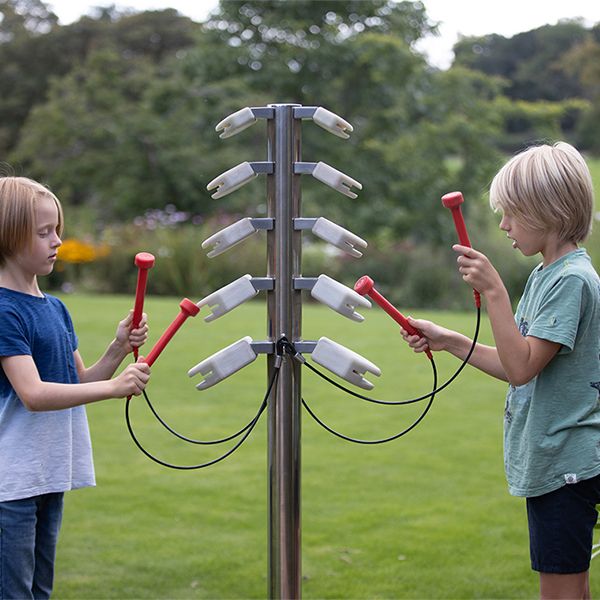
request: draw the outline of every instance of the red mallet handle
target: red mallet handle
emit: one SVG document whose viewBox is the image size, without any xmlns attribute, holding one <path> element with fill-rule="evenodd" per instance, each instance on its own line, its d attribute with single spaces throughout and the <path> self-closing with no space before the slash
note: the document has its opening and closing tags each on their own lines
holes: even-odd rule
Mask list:
<svg viewBox="0 0 600 600">
<path fill-rule="evenodd" d="M 354 290 L 361 295 L 368 295 L 404 329 L 411 335 L 417 335 L 423 338 L 423 334 L 409 323 L 405 316 L 399 311 L 382 295 L 374 288 L 374 281 L 366 275 L 357 280 L 354 286 Z M 431 360 L 432 356 L 429 348 L 426 353 Z"/>
<path fill-rule="evenodd" d="M 471 245 L 462 213 L 460 205 L 464 202 L 464 199 L 462 193 L 457 191 L 458 192 L 452 192 L 447 194 L 442 197 L 442 203 L 446 208 L 450 209 L 458 236 L 461 245 L 471 247 Z"/>
<path fill-rule="evenodd" d="M 138 274 L 132 324 L 131 329 L 138 329 L 142 317 L 144 300 L 146 289 L 148 270 L 154 266 L 155 258 L 152 254 L 146 252 L 142 252 L 135 255 L 134 263 L 138 268 Z M 139 351 L 137 347 L 133 349 L 134 356 L 137 361 Z"/>
<path fill-rule="evenodd" d="M 450 209 L 461 246 L 472 247 L 469 238 L 460 205 L 465 201 L 461 192 L 457 191 L 446 194 L 442 197 L 442 203 L 446 208 Z M 477 290 L 474 290 L 474 295 L 476 306 L 480 307 L 481 303 L 480 294 Z"/>
<path fill-rule="evenodd" d="M 152 349 L 144 359 L 144 362 L 151 366 L 162 352 L 166 346 L 188 317 L 193 317 L 197 315 L 200 310 L 197 305 L 185 297 L 180 303 L 180 312 L 158 340 Z"/>
</svg>

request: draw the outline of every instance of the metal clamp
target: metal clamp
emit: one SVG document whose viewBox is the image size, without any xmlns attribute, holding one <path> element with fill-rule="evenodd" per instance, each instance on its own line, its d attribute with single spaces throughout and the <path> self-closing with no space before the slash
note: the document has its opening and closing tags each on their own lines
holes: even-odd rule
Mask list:
<svg viewBox="0 0 600 600">
<path fill-rule="evenodd" d="M 260 108 L 253 108 L 245 107 L 229 115 L 217 124 L 215 128 L 216 133 L 222 131 L 219 137 L 223 139 L 231 137 L 253 125 L 259 118 L 272 118 L 274 110 L 262 107 Z"/>
<path fill-rule="evenodd" d="M 252 275 L 246 274 L 221 288 L 213 292 L 197 303 L 198 307 L 208 306 L 212 312 L 204 318 L 205 322 L 211 322 L 229 312 L 244 302 L 258 294 L 258 290 L 252 285 Z"/>
<path fill-rule="evenodd" d="M 294 174 L 310 174 L 315 178 L 345 195 L 353 199 L 357 198 L 357 194 L 350 189 L 355 186 L 358 190 L 362 190 L 362 185 L 357 181 L 338 170 L 323 162 L 314 163 L 296 162 L 294 165 Z"/>
<path fill-rule="evenodd" d="M 325 337 L 321 337 L 317 342 L 316 346 L 312 353 L 312 359 L 319 364 L 349 382 L 361 388 L 369 390 L 375 386 L 362 376 L 368 372 L 379 377 L 381 374 L 380 369 L 373 363 L 351 350 Z"/>
<path fill-rule="evenodd" d="M 256 162 L 250 163 L 246 161 L 226 171 L 211 181 L 207 186 L 208 192 L 214 189 L 218 190 L 210 197 L 218 199 L 227 195 L 238 189 L 256 177 L 261 173 L 272 174 L 274 166 L 272 162 Z"/>
<path fill-rule="evenodd" d="M 246 217 L 212 235 L 202 243 L 202 248 L 206 250 L 207 248 L 214 247 L 206 254 L 210 259 L 224 252 L 253 234 L 262 229 L 267 230 L 273 229 L 274 219 L 270 218 L 252 218 Z"/>
<path fill-rule="evenodd" d="M 333 245 L 356 258 L 362 257 L 362 253 L 356 247 L 366 248 L 368 245 L 366 241 L 348 230 L 323 217 L 317 218 L 296 218 L 294 221 L 294 227 L 298 230 L 310 229 L 314 235 Z"/>
<path fill-rule="evenodd" d="M 352 289 L 338 282 L 325 274 L 321 274 L 312 288 L 310 293 L 313 298 L 326 305 L 340 314 L 354 321 L 362 322 L 365 318 L 356 311 L 356 307 L 371 308 L 371 302 L 359 294 Z"/>
<path fill-rule="evenodd" d="M 243 338 L 212 355 L 199 363 L 187 372 L 190 378 L 199 373 L 204 376 L 204 380 L 197 384 L 196 388 L 200 390 L 206 389 L 212 386 L 238 371 L 252 362 L 256 359 L 257 355 L 252 347 L 252 339 L 249 335 Z"/>
<path fill-rule="evenodd" d="M 351 124 L 334 113 L 322 107 L 299 107 L 294 109 L 294 114 L 295 118 L 306 119 L 312 119 L 318 125 L 338 137 L 346 139 L 350 137 L 347 131 L 351 133 L 354 130 Z"/>
</svg>

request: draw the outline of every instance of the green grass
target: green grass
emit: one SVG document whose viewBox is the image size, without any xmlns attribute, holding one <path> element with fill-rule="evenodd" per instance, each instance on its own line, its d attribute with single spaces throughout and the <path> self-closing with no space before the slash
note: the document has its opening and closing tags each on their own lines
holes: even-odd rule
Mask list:
<svg viewBox="0 0 600 600">
<path fill-rule="evenodd" d="M 468 368 L 448 390 L 440 394 L 422 425 L 398 441 L 378 446 L 354 445 L 329 435 L 302 412 L 302 589 L 304 598 L 534 598 L 537 594 L 537 577 L 529 570 L 526 519 L 523 500 L 509 497 L 503 477 L 501 436 L 505 386 Z M 99 486 L 69 493 L 57 559 L 56 598 L 264 598 L 267 594 L 267 459 L 266 414 L 245 444 L 223 463 L 199 471 L 183 472 L 164 469 L 144 457 L 131 442 L 125 426 L 122 401 L 112 400 L 88 407 Z M 264 302 L 246 304 L 210 325 L 198 318 L 187 323 L 155 365 L 148 393 L 170 425 L 191 437 L 215 438 L 237 430 L 250 419 L 261 402 L 267 382 L 264 357 L 208 391 L 198 392 L 185 371 L 215 351 L 245 335 L 264 340 L 266 321 Z M 373 394 L 384 399 L 404 398 L 430 390 L 431 374 L 427 359 L 410 352 L 399 340 L 396 327 L 380 309 L 371 309 L 364 324 L 354 324 L 324 307 L 309 305 L 304 310 L 304 337 L 311 340 L 325 334 L 376 362 L 383 371 Z M 414 407 L 379 407 L 345 395 L 303 370 L 303 396 L 329 425 L 347 434 L 365 438 L 387 436 L 407 426 L 418 412 Z M 99 296 L 70 296 L 65 298 L 74 318 L 84 359 L 90 364 L 105 347 L 116 324 L 132 304 L 129 297 Z M 133 421 L 143 443 L 163 459 L 192 465 L 216 457 L 220 450 L 190 446 L 162 432 L 139 397 L 134 399 Z M 146 305 L 152 326 L 151 345 L 178 311 L 178 299 L 149 298 Z M 470 334 L 473 328 L 474 314 L 418 313 Z M 458 365 L 453 358 L 437 355 L 440 378 L 444 381 Z M 480 340 L 490 342 L 490 332 L 485 321 Z"/>
<path fill-rule="evenodd" d="M 595 218 L 593 226 L 593 232 L 589 239 L 584 244 L 584 245 L 590 254 L 597 270 L 600 264 L 600 218 Z M 600 158 L 594 158 L 586 157 L 586 160 L 589 167 L 594 185 L 596 203 L 596 215 L 600 215 Z"/>
<path fill-rule="evenodd" d="M 355 445 L 332 437 L 302 412 L 302 590 L 304 598 L 537 598 L 537 576 L 529 569 L 527 529 L 524 502 L 507 494 L 502 461 L 502 419 L 505 385 L 468 368 L 456 382 L 438 397 L 431 411 L 419 427 L 398 441 L 378 446 Z M 245 444 L 223 463 L 194 472 L 170 471 L 151 462 L 137 450 L 126 431 L 122 401 L 112 400 L 88 407 L 99 487 L 69 493 L 57 561 L 55 598 L 264 598 L 267 594 L 267 457 L 266 414 Z M 265 339 L 266 318 L 264 301 L 242 306 L 211 325 L 203 322 L 201 316 L 187 323 L 155 365 L 148 393 L 160 412 L 173 427 L 189 436 L 210 439 L 234 432 L 251 419 L 262 399 L 266 385 L 265 357 L 210 390 L 198 392 L 185 372 L 200 360 L 245 335 Z M 384 370 L 372 395 L 388 400 L 415 396 L 430 389 L 431 373 L 425 357 L 413 355 L 399 340 L 395 325 L 377 308 L 370 311 L 364 324 L 354 324 L 324 307 L 311 305 L 304 308 L 304 339 L 315 339 L 324 334 L 368 357 Z M 303 370 L 303 396 L 329 425 L 349 435 L 366 438 L 384 437 L 405 428 L 417 415 L 417 407 L 378 407 L 345 395 Z M 74 317 L 84 358 L 90 364 L 103 350 L 117 323 L 131 306 L 131 297 L 97 296 L 68 296 L 66 300 Z M 181 464 L 195 464 L 216 457 L 221 451 L 188 445 L 166 434 L 150 416 L 141 397 L 133 400 L 133 421 L 142 441 L 161 458 Z M 178 312 L 178 299 L 148 298 L 146 307 L 151 319 L 151 345 Z M 474 323 L 474 314 L 413 312 L 470 334 Z M 454 372 L 457 361 L 437 354 L 441 381 Z M 597 265 L 600 260 L 600 235 L 598 227 L 586 245 Z M 596 187 L 600 189 L 600 159 L 589 160 Z M 484 316 L 481 341 L 492 342 Z M 598 579 L 598 563 L 592 564 L 592 587 Z"/>
</svg>

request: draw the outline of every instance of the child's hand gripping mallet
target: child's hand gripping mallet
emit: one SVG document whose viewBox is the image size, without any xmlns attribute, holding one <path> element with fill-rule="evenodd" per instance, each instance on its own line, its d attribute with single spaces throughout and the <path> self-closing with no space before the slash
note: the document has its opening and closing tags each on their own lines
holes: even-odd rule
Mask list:
<svg viewBox="0 0 600 600">
<path fill-rule="evenodd" d="M 151 366 L 162 352 L 166 346 L 188 317 L 197 315 L 200 310 L 191 300 L 184 298 L 180 303 L 180 312 L 168 327 L 156 343 L 147 356 L 143 358 L 143 362 Z M 131 396 L 127 398 L 130 400 Z"/>
<path fill-rule="evenodd" d="M 134 263 L 138 268 L 138 274 L 133 315 L 131 329 L 137 329 L 142 319 L 143 307 L 146 289 L 148 270 L 154 266 L 155 258 L 152 254 L 146 252 L 142 252 L 135 255 Z M 133 353 L 135 360 L 137 360 L 139 352 L 138 348 L 134 346 Z"/>
<path fill-rule="evenodd" d="M 374 288 L 374 281 L 366 275 L 357 280 L 354 286 L 354 290 L 361 295 L 368 295 L 404 329 L 406 330 L 409 335 L 417 335 L 423 338 L 423 334 L 409 323 L 405 316 L 399 311 L 382 295 Z M 429 359 L 433 359 L 431 352 L 428 348 L 425 352 Z"/>
<path fill-rule="evenodd" d="M 469 238 L 460 205 L 464 202 L 464 199 L 462 193 L 457 191 L 446 194 L 441 198 L 443 206 L 450 209 L 461 246 L 472 247 Z M 478 309 L 481 305 L 480 294 L 477 290 L 473 290 L 476 305 Z"/>
<path fill-rule="evenodd" d="M 166 346 L 188 317 L 193 317 L 197 315 L 200 310 L 197 305 L 185 297 L 180 303 L 180 312 L 168 327 L 145 358 L 142 360 L 150 366 L 154 363 Z"/>
</svg>

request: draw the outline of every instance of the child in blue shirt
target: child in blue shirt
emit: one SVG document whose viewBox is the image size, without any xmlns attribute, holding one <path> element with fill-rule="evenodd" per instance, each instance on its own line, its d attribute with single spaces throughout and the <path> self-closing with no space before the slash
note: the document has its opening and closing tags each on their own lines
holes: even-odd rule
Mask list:
<svg viewBox="0 0 600 600">
<path fill-rule="evenodd" d="M 469 361 L 474 367 L 509 383 L 504 418 L 504 459 L 510 494 L 526 498 L 532 568 L 540 573 L 540 594 L 542 598 L 590 598 L 589 575 L 593 529 L 598 516 L 595 506 L 600 503 L 600 281 L 585 250 L 578 247 L 591 231 L 593 208 L 593 186 L 585 160 L 571 145 L 562 142 L 532 147 L 512 158 L 496 175 L 490 189 L 490 205 L 503 214 L 499 227 L 525 256 L 542 255 L 542 263 L 532 271 L 514 317 L 511 302 L 501 278 L 484 253 L 456 244 L 459 270 L 467 284 L 483 294 L 496 346 L 477 345 Z M 403 335 L 415 351 L 444 350 L 464 360 L 473 342 L 465 336 L 425 320 L 409 320 L 425 337 Z"/>
<path fill-rule="evenodd" d="M 141 362 L 128 365 L 120 375 L 112 378 L 122 361 L 148 338 L 145 316 L 139 328 L 131 330 L 132 312 L 119 323 L 115 337 L 102 357 L 91 367 L 85 366 L 78 350 L 78 342 L 70 316 L 64 304 L 57 298 L 41 292 L 37 277 L 49 274 L 54 268 L 63 227 L 62 207 L 55 195 L 35 181 L 20 177 L 2 177 L 0 184 L 0 598 L 48 598 L 52 590 L 56 544 L 62 516 L 63 495 L 65 491 L 95 484 L 90 437 L 84 405 L 89 402 L 140 394 L 149 380 L 149 366 Z"/>
</svg>

